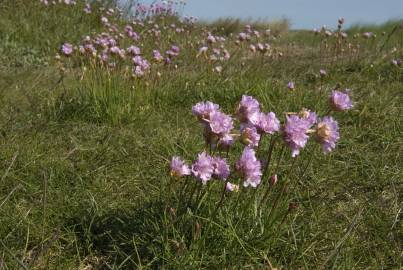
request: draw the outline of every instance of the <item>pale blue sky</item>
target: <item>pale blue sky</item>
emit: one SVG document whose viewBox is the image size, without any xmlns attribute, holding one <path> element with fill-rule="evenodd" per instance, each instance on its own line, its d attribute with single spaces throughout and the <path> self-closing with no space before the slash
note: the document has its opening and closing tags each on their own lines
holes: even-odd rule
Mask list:
<svg viewBox="0 0 403 270">
<path fill-rule="evenodd" d="M 293 28 L 306 28 L 310 29 L 324 25 L 334 27 L 337 23 L 337 19 L 341 16 L 345 18 L 347 26 L 353 23 L 381 23 L 392 18 L 403 18 L 403 0 L 187 0 L 187 4 L 184 11 L 184 15 L 192 15 L 202 19 L 215 19 L 221 17 L 260 18 L 271 20 L 285 18 L 290 20 Z M 140 1 L 141 2 L 150 3 L 150 0 Z"/>
</svg>

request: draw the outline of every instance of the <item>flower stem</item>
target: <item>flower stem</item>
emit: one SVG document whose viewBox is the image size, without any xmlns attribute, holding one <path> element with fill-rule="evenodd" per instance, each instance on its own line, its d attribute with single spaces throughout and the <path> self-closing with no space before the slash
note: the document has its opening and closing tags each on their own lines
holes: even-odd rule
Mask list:
<svg viewBox="0 0 403 270">
<path fill-rule="evenodd" d="M 282 196 L 286 189 L 286 187 L 289 181 L 286 179 L 289 179 L 289 175 L 291 172 L 296 162 L 297 158 L 297 156 L 295 159 L 294 157 L 291 165 L 290 168 L 286 174 L 284 174 L 285 181 L 279 194 L 276 198 L 274 203 L 270 211 L 268 216 L 268 220 L 270 219 L 272 214 L 277 206 L 279 200 Z"/>
<path fill-rule="evenodd" d="M 224 184 L 224 186 L 222 191 L 220 200 L 217 205 L 216 208 L 211 216 L 214 218 L 220 207 L 222 206 L 225 195 L 227 183 L 230 181 L 226 180 Z"/>
<path fill-rule="evenodd" d="M 275 144 L 277 140 L 277 138 L 275 138 L 271 137 L 270 145 L 269 149 L 267 162 L 264 169 L 262 176 L 262 179 L 264 179 L 264 177 L 265 177 L 268 170 L 272 155 L 272 154 L 274 147 Z"/>
</svg>

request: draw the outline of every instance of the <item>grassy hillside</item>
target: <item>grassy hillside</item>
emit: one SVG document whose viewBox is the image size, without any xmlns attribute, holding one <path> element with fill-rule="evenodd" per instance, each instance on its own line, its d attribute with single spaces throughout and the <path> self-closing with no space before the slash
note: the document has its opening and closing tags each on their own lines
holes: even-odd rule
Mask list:
<svg viewBox="0 0 403 270">
<path fill-rule="evenodd" d="M 250 29 L 237 20 L 221 20 L 213 23 L 193 22 L 191 18 L 180 20 L 166 9 L 147 19 L 138 6 L 138 18 L 127 19 L 110 3 L 91 2 L 91 12 L 87 14 L 83 0 L 74 5 L 58 1 L 45 5 L 42 1 L 2 0 L 0 7 L 0 269 L 300 269 L 400 269 L 402 265 L 402 152 L 403 54 L 401 21 L 391 21 L 384 25 L 321 30 L 316 34 L 310 31 L 289 31 L 286 22 L 251 24 Z M 203 186 L 192 177 L 176 178 L 170 176 L 171 156 L 180 156 L 190 164 L 206 146 L 201 125 L 192 113 L 192 106 L 201 101 L 218 103 L 223 112 L 234 115 L 243 94 L 258 99 L 262 112 L 274 111 L 283 126 L 289 112 L 299 112 L 303 107 L 316 112 L 319 116 L 330 115 L 339 122 L 340 139 L 332 152 L 325 155 L 313 136 L 298 156 L 293 158 L 281 132 L 264 136 L 256 152 L 263 168 L 269 159 L 268 171 L 257 188 L 242 187 L 242 176 L 232 173 L 228 180 L 241 186 L 239 192 L 223 192 L 223 181 L 213 179 Z M 333 89 L 348 89 L 355 105 L 350 110 L 339 112 L 330 110 L 328 97 Z M 231 149 L 228 158 L 232 171 L 244 148 L 238 140 Z M 140 49 L 143 62 L 137 65 L 127 48 L 133 45 Z M 67 42 L 73 46 L 72 54 L 60 50 Z M 111 37 L 124 52 L 113 52 Z M 278 183 L 269 185 L 272 174 L 278 174 Z M 224 152 L 212 149 L 210 154 L 225 156 Z M 153 50 L 159 50 L 162 60 L 155 57 Z M 295 89 L 286 86 L 294 81 Z"/>
</svg>

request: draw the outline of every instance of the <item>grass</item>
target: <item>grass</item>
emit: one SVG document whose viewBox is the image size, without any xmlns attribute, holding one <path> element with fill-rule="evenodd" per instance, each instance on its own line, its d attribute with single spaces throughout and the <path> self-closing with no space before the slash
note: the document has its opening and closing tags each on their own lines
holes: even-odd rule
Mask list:
<svg viewBox="0 0 403 270">
<path fill-rule="evenodd" d="M 120 71 L 107 75 L 97 68 L 89 69 L 81 81 L 82 69 L 72 60 L 63 74 L 53 56 L 63 41 L 77 41 L 81 36 L 101 28 L 97 12 L 85 18 L 79 12 L 82 7 L 57 7 L 46 10 L 36 2 L 23 7 L 22 1 L 4 1 L 0 13 L 0 47 L 2 62 L 0 66 L 0 258 L 0 269 L 179 269 L 254 269 L 259 268 L 304 269 L 398 269 L 402 267 L 402 152 L 402 69 L 390 65 L 390 57 L 402 57 L 399 32 L 394 33 L 380 52 L 386 38 L 379 37 L 373 46 L 363 39 L 358 40 L 364 49 L 352 58 L 320 54 L 318 48 L 323 41 L 303 31 L 286 32 L 270 43 L 285 55 L 280 58 L 251 57 L 232 47 L 233 60 L 224 66 L 222 75 L 211 71 L 214 66 L 195 58 L 195 50 L 185 49 L 175 68 L 159 66 L 160 78 L 153 73 L 148 78 L 135 80 L 121 75 Z M 190 161 L 204 146 L 200 128 L 191 113 L 191 106 L 202 100 L 210 100 L 220 104 L 224 111 L 232 113 L 243 94 L 252 95 L 261 101 L 264 110 L 273 110 L 283 120 L 285 111 L 297 111 L 302 107 L 313 108 L 322 114 L 327 111 L 326 95 L 338 83 L 351 90 L 356 106 L 347 113 L 333 113 L 341 127 L 341 139 L 334 153 L 324 156 L 312 141 L 298 159 L 283 200 L 273 216 L 274 224 L 257 224 L 254 192 L 245 192 L 240 205 L 234 206 L 239 193 L 228 196 L 222 209 L 212 218 L 212 210 L 220 198 L 221 186 L 215 183 L 200 205 L 192 205 L 188 208 L 176 206 L 182 182 L 171 182 L 168 167 L 171 156 L 180 155 Z M 369 26 L 365 31 L 389 31 L 400 22 L 391 22 L 383 26 Z M 289 202 L 297 203 L 298 207 L 280 224 Z M 291 162 L 288 151 L 286 161 L 279 169 L 279 175 L 288 170 Z M 329 74 L 322 83 L 316 74 L 320 68 L 325 68 Z M 173 35 L 161 44 L 170 44 L 171 40 L 184 44 L 183 37 Z M 298 90 L 288 92 L 286 85 L 292 79 Z M 272 194 L 279 194 L 283 185 L 281 177 Z M 311 157 L 312 163 L 302 178 L 303 167 Z M 219 22 L 220 28 L 231 29 L 232 23 Z M 192 34 L 195 39 L 201 34 L 197 28 Z M 267 210 L 277 197 L 271 195 Z M 398 51 L 393 55 L 389 53 L 394 46 Z M 233 152 L 241 152 L 239 145 Z M 280 151 L 274 152 L 275 161 Z"/>
</svg>

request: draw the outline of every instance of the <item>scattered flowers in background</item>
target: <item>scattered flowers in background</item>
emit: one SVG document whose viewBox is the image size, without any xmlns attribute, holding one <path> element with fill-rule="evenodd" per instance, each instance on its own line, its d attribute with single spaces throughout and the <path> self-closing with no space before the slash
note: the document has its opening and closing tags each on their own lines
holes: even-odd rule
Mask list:
<svg viewBox="0 0 403 270">
<path fill-rule="evenodd" d="M 353 106 L 353 104 L 349 96 L 350 91 L 351 90 L 347 89 L 343 92 L 336 90 L 334 90 L 332 91 L 330 96 L 329 97 L 330 104 L 332 109 L 336 111 L 344 111 L 352 108 Z"/>
<path fill-rule="evenodd" d="M 290 81 L 287 85 L 287 88 L 290 90 L 295 90 L 295 86 L 294 82 Z"/>
</svg>

